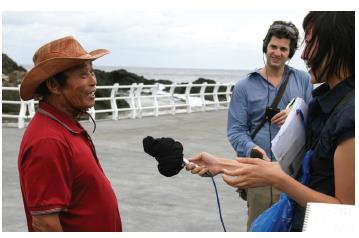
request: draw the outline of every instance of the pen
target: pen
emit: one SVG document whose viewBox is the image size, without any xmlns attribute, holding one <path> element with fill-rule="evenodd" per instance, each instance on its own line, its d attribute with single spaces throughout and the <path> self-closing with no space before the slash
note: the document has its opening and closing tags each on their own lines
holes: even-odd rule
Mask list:
<svg viewBox="0 0 359 238">
<path fill-rule="evenodd" d="M 286 107 L 286 109 L 290 108 L 294 103 L 296 99 L 297 98 L 293 98 L 288 104 Z"/>
</svg>

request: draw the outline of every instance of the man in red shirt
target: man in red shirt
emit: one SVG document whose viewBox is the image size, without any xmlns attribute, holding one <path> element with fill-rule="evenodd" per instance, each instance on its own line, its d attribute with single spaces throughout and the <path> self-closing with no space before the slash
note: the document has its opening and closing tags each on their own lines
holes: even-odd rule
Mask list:
<svg viewBox="0 0 359 238">
<path fill-rule="evenodd" d="M 19 177 L 28 227 L 28 231 L 122 231 L 121 219 L 118 208 L 117 199 L 109 181 L 101 167 L 93 144 L 90 137 L 84 128 L 78 123 L 78 118 L 95 104 L 96 79 L 92 67 L 92 61 L 110 52 L 102 48 L 88 53 L 83 48 L 73 37 L 69 36 L 51 42 L 38 49 L 33 58 L 35 66 L 27 73 L 20 87 L 20 95 L 23 100 L 29 100 L 37 97 L 40 101 L 38 111 L 29 124 L 21 143 L 18 160 Z"/>
</svg>

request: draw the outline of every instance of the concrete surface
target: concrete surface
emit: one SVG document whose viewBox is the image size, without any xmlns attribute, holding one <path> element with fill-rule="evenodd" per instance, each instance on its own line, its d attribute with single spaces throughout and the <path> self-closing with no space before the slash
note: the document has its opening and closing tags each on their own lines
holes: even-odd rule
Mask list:
<svg viewBox="0 0 359 238">
<path fill-rule="evenodd" d="M 219 232 L 223 231 L 220 221 L 214 188 L 212 182 L 209 178 L 203 178 L 183 170 L 176 176 L 168 178 L 159 174 L 156 161 L 143 152 L 142 139 L 148 135 L 155 137 L 172 137 L 179 141 L 183 144 L 185 157 L 189 157 L 202 151 L 206 151 L 222 157 L 235 158 L 234 152 L 226 138 L 226 132 L 227 110 L 201 112 L 186 114 L 167 115 L 156 117 L 148 117 L 140 119 L 128 119 L 116 121 L 98 121 L 96 132 L 92 135 L 101 164 L 117 195 L 124 231 L 132 232 L 139 231 L 210 231 Z M 18 149 L 24 130 L 15 128 L 2 128 L 2 176 L 2 230 L 7 232 L 18 231 L 27 231 L 26 223 L 18 177 L 17 162 Z M 246 203 L 239 198 L 234 188 L 230 187 L 223 182 L 222 177 L 218 175 L 215 179 L 219 193 L 224 222 L 228 231 L 245 231 L 247 214 Z M 92 132 L 92 124 L 86 122 L 82 124 Z"/>
</svg>

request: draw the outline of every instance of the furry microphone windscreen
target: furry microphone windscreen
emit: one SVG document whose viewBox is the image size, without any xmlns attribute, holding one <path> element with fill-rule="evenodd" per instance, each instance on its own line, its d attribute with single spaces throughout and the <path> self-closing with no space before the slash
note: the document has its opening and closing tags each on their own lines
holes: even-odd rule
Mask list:
<svg viewBox="0 0 359 238">
<path fill-rule="evenodd" d="M 155 158 L 158 162 L 158 169 L 161 174 L 167 177 L 170 177 L 178 174 L 183 167 L 183 147 L 181 143 L 171 138 L 165 137 L 155 139 L 150 136 L 148 136 L 143 139 L 143 147 L 145 152 Z"/>
</svg>

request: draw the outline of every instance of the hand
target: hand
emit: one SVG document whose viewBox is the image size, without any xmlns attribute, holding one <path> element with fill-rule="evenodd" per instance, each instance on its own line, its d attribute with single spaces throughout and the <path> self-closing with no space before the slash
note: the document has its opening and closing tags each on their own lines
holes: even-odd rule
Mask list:
<svg viewBox="0 0 359 238">
<path fill-rule="evenodd" d="M 291 107 L 287 108 L 281 111 L 272 117 L 271 122 L 271 123 L 275 124 L 279 126 L 283 125 L 290 112 L 291 108 L 289 108 Z"/>
<path fill-rule="evenodd" d="M 208 173 L 208 171 L 214 176 L 223 171 L 223 167 L 219 165 L 219 158 L 215 156 L 205 152 L 203 152 L 189 159 L 191 163 L 185 166 L 187 171 L 191 171 L 192 174 L 197 174 L 201 176 L 204 176 L 207 171 Z"/>
<path fill-rule="evenodd" d="M 265 149 L 264 151 L 261 147 L 257 146 L 255 146 L 251 149 L 254 149 L 260 152 L 262 155 L 263 160 L 270 161 L 269 157 L 268 156 L 265 151 Z"/>
<path fill-rule="evenodd" d="M 235 187 L 246 188 L 259 187 L 268 185 L 272 185 L 276 182 L 278 177 L 284 173 L 280 166 L 277 162 L 270 162 L 259 159 L 253 158 L 239 158 L 236 160 L 238 163 L 237 169 L 231 170 L 223 169 L 224 174 L 223 179 L 228 185 Z M 235 178 L 228 177 L 230 176 L 235 176 Z"/>
</svg>

